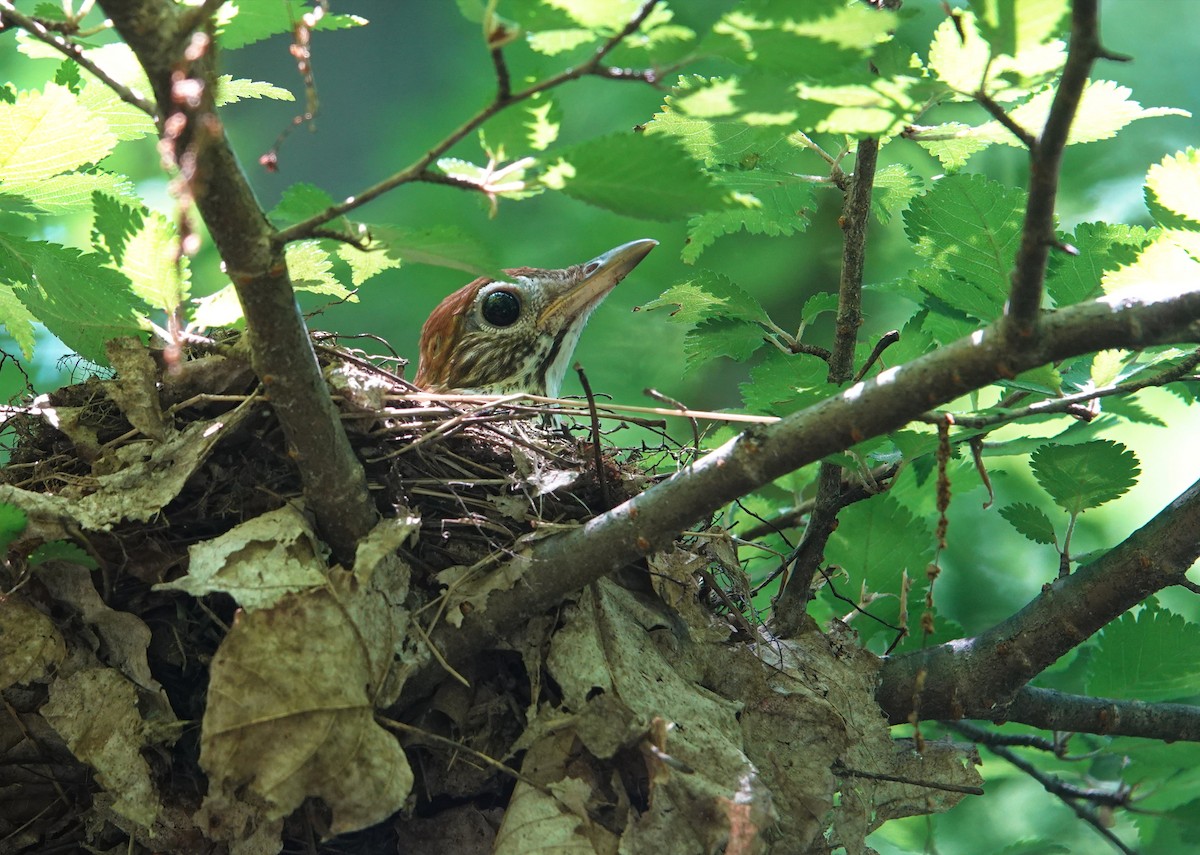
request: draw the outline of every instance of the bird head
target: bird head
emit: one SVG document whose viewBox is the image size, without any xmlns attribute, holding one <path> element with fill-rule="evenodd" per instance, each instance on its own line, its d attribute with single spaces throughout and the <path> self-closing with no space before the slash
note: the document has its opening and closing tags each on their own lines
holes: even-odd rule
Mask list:
<svg viewBox="0 0 1200 855">
<path fill-rule="evenodd" d="M 607 295 L 657 244 L 656 240 L 642 239 L 623 244 L 585 263 L 558 270 L 519 268 L 505 270 L 506 279 L 479 278 L 450 295 L 433 311 L 421 330 L 420 361 L 415 383 L 432 391 L 467 391 L 487 394 L 528 393 L 556 397 L 578 339 L 591 313 Z"/>
</svg>

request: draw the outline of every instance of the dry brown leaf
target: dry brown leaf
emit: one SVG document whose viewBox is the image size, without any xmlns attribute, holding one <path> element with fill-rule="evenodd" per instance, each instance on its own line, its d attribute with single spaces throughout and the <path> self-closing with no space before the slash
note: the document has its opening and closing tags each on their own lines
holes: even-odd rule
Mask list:
<svg viewBox="0 0 1200 855">
<path fill-rule="evenodd" d="M 273 607 L 241 615 L 214 656 L 201 740 L 201 763 L 211 782 L 204 810 L 216 817 L 251 793 L 263 803 L 261 822 L 271 822 L 292 812 L 308 797 L 321 798 L 332 811 L 331 834 L 340 834 L 381 821 L 402 806 L 412 785 L 412 773 L 397 740 L 374 722 L 374 692 L 397 644 L 395 621 L 387 612 L 395 608 L 381 593 L 347 582 L 340 591 L 332 587 L 288 595 Z"/>
<path fill-rule="evenodd" d="M 189 546 L 188 574 L 174 581 L 155 585 L 153 590 L 171 590 L 184 592 L 197 597 L 216 592 L 229 593 L 241 607 L 251 610 L 272 606 L 286 594 L 323 586 L 326 582 L 326 562 L 321 555 L 322 549 L 306 518 L 290 504 L 246 521 L 220 536 Z"/>
<path fill-rule="evenodd" d="M 16 684 L 24 684 L 39 680 L 66 656 L 65 641 L 48 616 L 13 596 L 0 596 L 0 690 Z"/>
<path fill-rule="evenodd" d="M 111 667 L 80 671 L 57 680 L 51 686 L 49 699 L 40 712 L 62 737 L 75 756 L 95 769 L 98 781 L 115 799 L 112 807 L 115 812 L 145 828 L 153 826 L 162 800 L 151 778 L 150 769 L 140 752 L 145 744 L 144 724 L 138 709 L 137 688 Z"/>
</svg>

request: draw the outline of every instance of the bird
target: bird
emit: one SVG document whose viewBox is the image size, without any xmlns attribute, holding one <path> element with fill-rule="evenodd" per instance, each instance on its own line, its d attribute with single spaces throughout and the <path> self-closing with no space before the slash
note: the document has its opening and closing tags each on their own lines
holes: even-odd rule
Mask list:
<svg viewBox="0 0 1200 855">
<path fill-rule="evenodd" d="M 505 279 L 480 277 L 447 296 L 424 323 L 420 336 L 418 369 L 414 382 L 428 391 L 491 394 L 520 393 L 556 397 L 581 333 L 591 313 L 610 292 L 659 242 L 642 238 L 616 247 L 585 263 L 555 270 L 523 267 L 505 270 Z"/>
</svg>

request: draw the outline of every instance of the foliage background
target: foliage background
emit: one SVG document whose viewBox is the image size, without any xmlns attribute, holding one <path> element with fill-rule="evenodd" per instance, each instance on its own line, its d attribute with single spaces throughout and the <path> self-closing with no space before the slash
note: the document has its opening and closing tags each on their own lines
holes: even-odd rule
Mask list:
<svg viewBox="0 0 1200 855">
<path fill-rule="evenodd" d="M 495 85 L 478 29 L 450 2 L 360 0 L 333 6 L 371 20 L 369 28 L 315 34 L 314 65 L 321 106 L 314 135 L 298 129 L 285 141 L 275 175 L 254 165 L 295 113 L 298 104 L 248 100 L 224 111 L 232 140 L 268 210 L 293 182 L 311 181 L 338 198 L 353 194 L 406 164 L 485 102 Z M 577 353 L 595 389 L 626 403 L 644 403 L 642 389 L 650 385 L 699 409 L 736 406 L 749 367 L 723 359 L 685 374 L 681 330 L 661 312 L 629 313 L 691 273 L 679 257 L 685 226 L 629 219 L 552 193 L 502 206 L 494 219 L 477 195 L 415 183 L 370 204 L 362 219 L 408 225 L 455 223 L 489 248 L 503 266 L 564 266 L 634 238 L 653 237 L 662 244 L 594 315 Z M 1195 0 L 1109 0 L 1101 5 L 1105 46 L 1136 59 L 1127 65 L 1103 64 L 1098 74 L 1128 86 L 1143 105 L 1188 108 L 1194 115 L 1133 123 L 1113 139 L 1068 149 L 1058 207 L 1062 229 L 1095 219 L 1149 224 L 1141 194 L 1146 169 L 1164 155 L 1200 141 L 1200 77 L 1186 72 L 1194 63 Z M 1033 480 L 1023 467 L 1008 471 L 993 458 L 997 503 L 986 511 L 978 481 L 965 469 L 956 474 L 945 573 L 938 586 L 939 614 L 974 632 L 1019 609 L 1054 573 L 1056 555 L 1019 537 L 996 513 Z M 1092 851 L 1101 844 L 1065 807 L 1012 767 L 984 755 L 990 791 L 985 799 L 969 799 L 947 816 L 891 823 L 873 841 L 883 853 L 919 849 L 933 825 L 941 851 L 1051 851 L 1044 841 L 1057 841 L 1065 851 Z M 777 322 L 793 329 L 808 295 L 836 288 L 841 246 L 837 194 L 823 193 L 807 232 L 786 240 L 737 234 L 719 239 L 699 261 L 751 290 Z M 1125 497 L 1085 516 L 1075 538 L 1076 553 L 1115 544 L 1200 474 L 1200 455 L 1180 458 L 1178 438 L 1200 432 L 1200 413 L 1166 392 L 1151 390 L 1138 399 L 1171 428 L 1135 425 L 1120 434 L 1142 461 L 1143 479 Z M 408 266 L 379 275 L 360 292 L 358 303 L 327 307 L 311 295 L 301 295 L 307 310 L 323 309 L 313 328 L 384 336 L 400 354 L 414 357 L 420 324 L 436 304 L 467 277 L 444 267 Z M 583 78 L 559 92 L 563 144 L 644 123 L 660 106 L 664 92 L 642 85 Z M 284 38 L 278 37 L 225 56 L 225 72 L 291 87 L 301 101 L 304 95 Z M 896 218 L 887 229 L 872 222 L 866 280 L 887 282 L 917 264 Z M 169 214 L 171 204 L 150 141 L 139 154 L 124 145 L 106 166 L 135 180 L 141 196 Z M 996 145 L 972 159 L 965 170 L 1024 185 L 1025 152 Z M 907 0 L 904 23 L 912 44 L 925 44 L 944 15 L 938 0 Z M 894 302 L 867 292 L 863 338 L 869 341 L 906 319 Z M 57 365 L 55 349 L 40 342 L 32 377 L 41 392 L 69 379 L 70 365 Z M 941 168 L 915 144 L 898 141 L 883 149 L 880 166 L 903 159 L 928 179 Z M 713 0 L 675 4 L 676 21 L 699 29 L 729 4 Z M 221 287 L 210 245 L 192 262 L 197 296 Z M 23 88 L 41 80 L 23 80 L 11 37 L 0 41 L 0 78 Z M 1164 592 L 1160 603 L 1200 621 L 1193 596 Z M 6 399 L 20 392 L 23 379 L 6 364 L 0 374 L 0 393 Z M 87 220 L 61 222 L 54 239 L 70 244 L 73 230 L 86 236 Z M 481 161 L 473 136 L 451 153 Z M 828 345 L 830 330 L 817 326 L 811 340 Z M 12 343 L 0 338 L 0 349 L 17 352 Z M 578 391 L 571 376 L 564 392 Z"/>
</svg>

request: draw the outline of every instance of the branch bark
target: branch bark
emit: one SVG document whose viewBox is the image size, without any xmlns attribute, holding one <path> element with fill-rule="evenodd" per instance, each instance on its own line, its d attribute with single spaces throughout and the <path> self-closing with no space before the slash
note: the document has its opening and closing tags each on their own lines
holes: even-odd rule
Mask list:
<svg viewBox="0 0 1200 855">
<path fill-rule="evenodd" d="M 1075 0 L 1072 6 L 1072 29 L 1067 60 L 1044 128 L 1030 150 L 1030 173 L 1028 201 L 1021 243 L 1015 260 L 1009 297 L 1006 307 L 1007 332 L 1016 340 L 1024 341 L 1036 333 L 1039 321 L 1047 261 L 1050 249 L 1056 244 L 1054 220 L 1062 157 L 1073 121 L 1093 63 L 1104 53 L 1099 41 L 1097 0 Z"/>
<path fill-rule="evenodd" d="M 296 458 L 308 507 L 315 515 L 322 535 L 342 562 L 352 561 L 356 542 L 370 530 L 378 515 L 368 493 L 363 468 L 353 453 L 327 389 L 291 285 L 283 251 L 232 150 L 213 103 L 213 74 L 203 40 L 187 24 L 201 23 L 179 11 L 188 9 L 160 0 L 101 0 L 100 4 L 124 40 L 132 48 L 153 86 L 163 127 L 161 145 L 172 147 L 181 175 L 215 243 L 239 297 L 247 323 L 252 366 L 262 382 Z M 196 88 L 181 86 L 195 73 L 199 78 L 199 98 L 187 97 Z"/>
<path fill-rule="evenodd" d="M 868 137 L 859 142 L 854 171 L 845 199 L 841 221 L 843 232 L 843 253 L 836 318 L 834 344 L 829 360 L 828 383 L 840 386 L 849 381 L 854 373 L 854 355 L 862 322 L 861 301 L 865 262 L 867 228 L 879 146 L 876 139 Z M 782 637 L 792 637 L 804 627 L 814 577 L 823 561 L 828 539 L 836 528 L 838 514 L 842 507 L 842 468 L 835 463 L 823 462 L 819 467 L 815 503 L 802 541 L 793 555 L 791 575 L 774 603 L 773 631 Z"/>
<path fill-rule="evenodd" d="M 1046 695 L 1027 689 L 1023 697 L 1019 693 L 1033 677 L 1115 618 L 1156 591 L 1183 582 L 1187 571 L 1200 555 L 1200 481 L 1196 482 L 1138 531 L 1100 559 L 1048 585 L 1024 609 L 980 635 L 890 659 L 883 666 L 876 698 L 893 724 L 914 718 L 955 720 L 965 718 L 1020 721 L 1041 726 L 1047 721 Z M 1097 721 L 1103 717 L 1102 707 L 1091 713 Z"/>
<path fill-rule="evenodd" d="M 486 648 L 492 640 L 609 572 L 668 546 L 677 533 L 725 504 L 786 473 L 869 438 L 898 429 L 928 410 L 997 380 L 1052 361 L 1111 347 L 1136 348 L 1183 341 L 1200 342 L 1200 289 L 1167 299 L 1115 295 L 1055 312 L 1046 319 L 1042 334 L 1031 347 L 1011 349 L 1001 321 L 957 342 L 867 380 L 772 425 L 751 428 L 672 477 L 575 530 L 539 542 L 517 559 L 523 572 L 518 587 L 491 593 L 486 606 L 466 616 L 461 628 L 438 626 L 430 637 L 452 665 Z M 436 666 L 426 666 L 415 674 L 408 691 L 409 698 L 429 689 L 440 677 Z M 899 670 L 895 672 L 891 691 L 912 701 L 911 685 L 905 695 Z M 1087 568 L 1059 584 L 1077 584 Z M 903 705 L 893 698 L 889 709 Z"/>
</svg>

